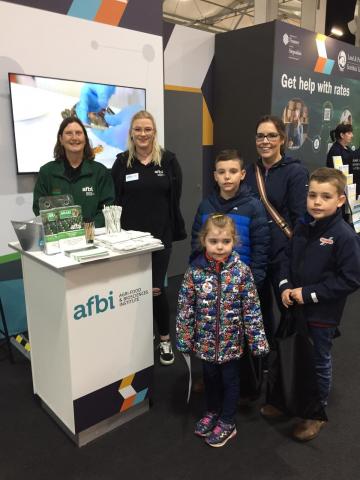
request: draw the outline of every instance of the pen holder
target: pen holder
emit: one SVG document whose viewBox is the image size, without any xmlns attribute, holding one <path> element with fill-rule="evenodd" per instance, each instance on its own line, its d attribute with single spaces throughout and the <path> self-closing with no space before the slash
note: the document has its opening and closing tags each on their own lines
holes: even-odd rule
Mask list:
<svg viewBox="0 0 360 480">
<path fill-rule="evenodd" d="M 90 221 L 91 222 L 84 222 L 84 227 L 86 243 L 92 244 L 93 242 L 94 244 L 95 232 L 95 226 L 94 222 Z"/>
</svg>

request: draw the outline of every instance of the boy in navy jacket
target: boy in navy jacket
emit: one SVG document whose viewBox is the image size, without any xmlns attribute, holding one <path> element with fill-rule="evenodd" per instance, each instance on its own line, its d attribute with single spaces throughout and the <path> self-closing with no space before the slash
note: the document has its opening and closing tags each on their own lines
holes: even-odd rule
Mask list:
<svg viewBox="0 0 360 480">
<path fill-rule="evenodd" d="M 198 241 L 200 229 L 211 213 L 220 212 L 232 218 L 235 224 L 240 241 L 235 247 L 242 261 L 251 268 L 256 286 L 259 289 L 265 277 L 268 260 L 270 240 L 270 233 L 266 213 L 262 203 L 252 193 L 250 188 L 242 182 L 246 174 L 244 167 L 244 162 L 237 150 L 222 150 L 216 158 L 214 176 L 217 186 L 213 193 L 202 201 L 197 210 L 192 229 L 192 250 L 191 259 L 195 258 L 203 250 Z"/>
<path fill-rule="evenodd" d="M 314 346 L 315 364 L 321 403 L 326 406 L 331 385 L 332 375 L 331 349 L 334 336 L 341 319 L 347 296 L 360 287 L 360 240 L 357 234 L 342 218 L 341 208 L 346 199 L 344 194 L 346 183 L 346 178 L 343 173 L 332 168 L 323 167 L 316 170 L 311 174 L 307 202 L 307 216 L 297 224 L 281 267 L 281 280 L 279 284 L 283 304 L 287 308 L 295 302 L 302 305 L 304 314 Z M 320 420 L 304 419 L 296 426 L 293 434 L 297 440 L 306 441 L 315 438 L 325 422 Z"/>
</svg>

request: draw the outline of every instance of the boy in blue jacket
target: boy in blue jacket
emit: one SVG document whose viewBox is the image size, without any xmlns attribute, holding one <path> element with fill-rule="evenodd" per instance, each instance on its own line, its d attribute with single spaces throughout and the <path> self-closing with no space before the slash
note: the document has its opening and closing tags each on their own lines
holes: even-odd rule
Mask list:
<svg viewBox="0 0 360 480">
<path fill-rule="evenodd" d="M 281 280 L 279 284 L 283 304 L 287 308 L 295 302 L 303 306 L 303 312 L 308 325 L 309 334 L 313 341 L 315 365 L 321 403 L 326 406 L 331 385 L 332 371 L 331 348 L 336 331 L 341 319 L 347 296 L 360 287 L 360 238 L 342 218 L 341 208 L 345 201 L 346 178 L 343 173 L 332 168 L 323 167 L 316 170 L 311 174 L 307 202 L 307 216 L 297 224 L 281 267 Z M 297 440 L 306 441 L 315 438 L 325 423 L 323 420 L 303 419 L 295 428 L 293 435 Z M 270 406 L 270 410 L 265 405 L 260 412 L 266 416 L 276 409 Z"/>
<path fill-rule="evenodd" d="M 265 210 L 261 202 L 252 193 L 250 187 L 241 182 L 245 179 L 246 172 L 243 159 L 237 150 L 222 150 L 216 158 L 214 176 L 217 186 L 213 193 L 202 201 L 197 210 L 192 229 L 192 239 L 191 243 L 192 249 L 191 260 L 202 252 L 202 248 L 198 241 L 199 233 L 203 224 L 211 213 L 219 212 L 225 214 L 233 219 L 240 239 L 235 248 L 243 262 L 250 267 L 258 290 L 265 278 L 269 252 L 270 236 L 268 222 Z"/>
</svg>

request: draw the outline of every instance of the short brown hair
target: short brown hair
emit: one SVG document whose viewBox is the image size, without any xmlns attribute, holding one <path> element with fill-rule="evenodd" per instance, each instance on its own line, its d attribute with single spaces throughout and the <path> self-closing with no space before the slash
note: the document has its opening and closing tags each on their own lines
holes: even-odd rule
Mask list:
<svg viewBox="0 0 360 480">
<path fill-rule="evenodd" d="M 327 182 L 335 186 L 339 195 L 343 195 L 344 194 L 347 181 L 346 177 L 342 171 L 332 168 L 325 167 L 321 167 L 312 172 L 310 176 L 310 182 L 315 181 L 319 183 L 325 183 Z"/>
<path fill-rule="evenodd" d="M 57 135 L 57 141 L 54 148 L 54 156 L 55 160 L 64 160 L 66 157 L 65 151 L 60 141 L 60 137 L 62 136 L 65 129 L 69 124 L 73 123 L 77 123 L 81 128 L 84 134 L 85 139 L 85 143 L 83 155 L 83 160 L 92 160 L 96 157 L 92 148 L 91 148 L 87 132 L 83 124 L 79 118 L 75 116 L 71 116 L 66 118 L 61 122 Z"/>
<path fill-rule="evenodd" d="M 205 243 L 205 239 L 208 234 L 211 227 L 216 227 L 220 229 L 229 229 L 234 245 L 237 243 L 238 238 L 235 224 L 231 217 L 221 213 L 212 213 L 206 220 L 201 229 L 199 236 L 199 241 L 203 247 Z"/>
<path fill-rule="evenodd" d="M 245 163 L 242 156 L 238 150 L 234 149 L 226 149 L 226 150 L 219 151 L 221 152 L 216 156 L 214 167 L 216 171 L 217 162 L 223 161 L 234 160 L 238 160 L 242 171 L 245 167 Z"/>
</svg>

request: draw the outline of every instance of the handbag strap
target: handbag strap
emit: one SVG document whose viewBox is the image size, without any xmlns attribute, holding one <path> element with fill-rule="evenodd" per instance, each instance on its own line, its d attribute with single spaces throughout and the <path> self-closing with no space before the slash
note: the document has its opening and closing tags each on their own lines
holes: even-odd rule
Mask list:
<svg viewBox="0 0 360 480">
<path fill-rule="evenodd" d="M 260 197 L 266 209 L 272 218 L 279 227 L 288 238 L 292 238 L 292 230 L 284 219 L 270 202 L 267 197 L 266 192 L 265 186 L 264 179 L 259 166 L 255 164 L 256 181 Z"/>
</svg>

